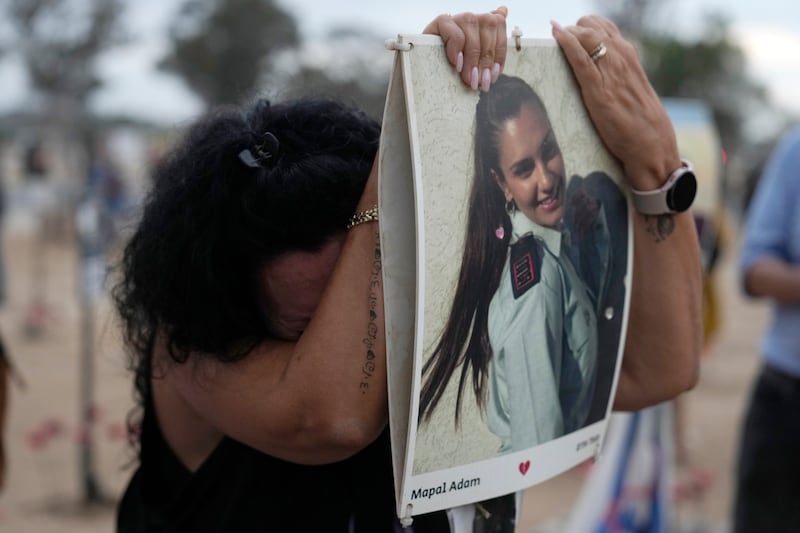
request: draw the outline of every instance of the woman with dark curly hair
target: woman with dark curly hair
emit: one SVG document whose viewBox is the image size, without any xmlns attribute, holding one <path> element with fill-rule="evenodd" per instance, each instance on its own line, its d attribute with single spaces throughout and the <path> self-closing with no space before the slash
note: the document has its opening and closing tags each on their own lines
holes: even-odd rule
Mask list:
<svg viewBox="0 0 800 533">
<path fill-rule="evenodd" d="M 373 167 L 378 147 L 379 125 L 361 112 L 330 100 L 308 99 L 271 104 L 262 100 L 244 112 L 234 107 L 222 108 L 201 119 L 158 167 L 138 227 L 126 247 L 114 296 L 132 359 L 139 409 L 130 422 L 139 429 L 139 465 L 119 505 L 118 531 L 392 531 L 396 522 L 387 422 L 387 400 L 380 252 L 377 219 L 377 174 Z M 478 31 L 505 34 L 505 10 L 480 16 L 478 27 L 466 24 L 476 16 L 453 18 L 436 32 L 457 42 L 481 42 Z M 442 530 L 443 513 L 415 520 L 416 530 Z M 459 49 L 467 73 L 477 70 L 478 56 Z M 498 38 L 484 44 L 494 57 Z"/>
<path fill-rule="evenodd" d="M 377 359 L 382 355 L 382 297 L 374 263 L 380 264 L 376 225 L 364 224 L 345 230 L 353 213 L 371 208 L 376 201 L 374 187 L 364 190 L 378 146 L 379 126 L 362 113 L 332 101 L 306 100 L 274 104 L 262 100 L 245 114 L 234 108 L 220 109 L 196 124 L 158 169 L 139 226 L 124 252 L 122 281 L 114 292 L 133 359 L 136 389 L 142 407 L 140 465 L 120 505 L 119 531 L 252 531 L 254 517 L 272 522 L 275 531 L 347 523 L 354 508 L 369 525 L 375 514 L 387 520 L 392 517 L 391 473 L 384 471 L 377 488 L 385 491 L 380 508 L 354 505 L 374 483 L 354 477 L 369 456 L 384 450 L 386 438 L 351 458 L 380 435 L 385 421 L 385 374 Z M 327 328 L 316 334 L 321 322 L 349 335 L 335 342 Z M 369 351 L 360 340 L 366 336 L 375 341 Z M 312 501 L 315 513 L 301 512 Z"/>
</svg>

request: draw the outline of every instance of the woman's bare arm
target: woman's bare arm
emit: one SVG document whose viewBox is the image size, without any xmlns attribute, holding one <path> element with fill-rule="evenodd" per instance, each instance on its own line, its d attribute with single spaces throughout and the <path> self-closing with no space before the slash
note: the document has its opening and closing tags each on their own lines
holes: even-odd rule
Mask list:
<svg viewBox="0 0 800 533">
<path fill-rule="evenodd" d="M 634 251 L 631 303 L 624 357 L 615 403 L 617 409 L 638 409 L 673 397 L 694 386 L 698 378 L 699 357 L 702 347 L 702 317 L 701 313 L 702 275 L 696 231 L 691 214 L 687 212 L 676 215 L 646 216 L 636 212 L 633 216 Z M 636 50 L 609 20 L 592 16 L 580 19 L 577 25 L 563 28 L 554 23 L 553 35 L 561 47 L 576 76 L 588 112 L 604 143 L 622 164 L 629 183 L 640 191 L 659 188 L 670 174 L 681 165 L 675 134 L 668 116 L 642 69 Z M 602 41 L 609 52 L 597 61 L 592 60 L 590 54 Z"/>
<path fill-rule="evenodd" d="M 210 357 L 192 357 L 187 364 L 171 363 L 161 346 L 157 376 L 164 380 L 163 385 L 155 384 L 157 408 L 164 432 L 173 447 L 191 449 L 200 441 L 202 453 L 185 453 L 182 458 L 187 466 L 196 466 L 224 434 L 232 437 L 271 455 L 295 462 L 313 464 L 337 461 L 352 455 L 373 441 L 385 426 L 388 414 L 385 357 L 383 300 L 378 224 L 365 223 L 349 230 L 337 263 L 316 312 L 297 342 L 267 341 L 238 363 L 220 363 Z M 491 14 L 481 15 L 463 14 L 439 17 L 426 28 L 426 33 L 440 34 L 447 45 L 448 57 L 455 67 L 482 73 L 478 85 L 483 89 L 487 70 L 492 78 L 504 62 L 506 37 L 505 9 L 501 8 Z M 377 204 L 377 169 L 374 165 L 357 210 L 367 209 Z M 464 80 L 474 86 L 474 75 Z"/>
<path fill-rule="evenodd" d="M 276 457 L 303 463 L 322 463 L 340 460 L 353 454 L 375 439 L 386 423 L 387 405 L 383 302 L 378 224 L 365 222 L 349 230 L 337 263 L 315 313 L 297 342 L 271 340 L 263 343 L 238 363 L 222 363 L 210 357 L 194 356 L 185 364 L 172 363 L 162 354 L 158 371 L 168 383 L 174 386 L 193 411 L 220 433 L 234 438 Z M 377 204 L 377 169 L 373 167 L 358 209 Z"/>
</svg>

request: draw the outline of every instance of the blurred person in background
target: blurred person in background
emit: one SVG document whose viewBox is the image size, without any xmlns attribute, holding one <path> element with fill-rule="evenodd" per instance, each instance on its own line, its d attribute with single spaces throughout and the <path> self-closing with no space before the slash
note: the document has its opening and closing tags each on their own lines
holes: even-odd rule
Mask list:
<svg viewBox="0 0 800 533">
<path fill-rule="evenodd" d="M 5 425 L 9 402 L 9 385 L 13 378 L 20 387 L 24 386 L 24 382 L 12 364 L 3 335 L 0 332 L 0 494 L 3 490 L 6 473 L 5 430 Z M 5 183 L 0 175 L 0 307 L 5 305 L 7 297 L 7 287 L 5 253 L 3 238 L 4 221 L 6 208 L 6 198 Z"/>
<path fill-rule="evenodd" d="M 0 334 L 0 494 L 3 491 L 6 471 L 5 436 L 5 424 L 8 400 L 8 394 L 7 390 L 11 372 L 11 366 L 6 351 L 5 344 Z M 0 306 L 5 305 L 6 295 L 5 250 L 4 242 L 2 238 L 3 234 L 2 230 L 4 226 L 3 222 L 6 202 L 5 185 L 0 174 Z"/>
<path fill-rule="evenodd" d="M 6 455 L 5 440 L 6 412 L 8 408 L 8 386 L 11 376 L 11 361 L 8 356 L 2 334 L 0 334 L 0 494 L 5 486 L 6 470 Z M 6 205 L 6 186 L 2 175 L 0 175 L 0 307 L 6 304 L 7 293 L 6 278 L 5 245 L 3 234 Z"/>
<path fill-rule="evenodd" d="M 37 139 L 26 147 L 24 155 L 25 181 L 25 194 L 33 219 L 33 233 L 30 244 L 29 289 L 28 301 L 23 319 L 23 331 L 29 338 L 35 338 L 42 334 L 50 315 L 50 310 L 46 299 L 47 279 L 46 247 L 51 229 L 50 214 L 56 202 L 49 180 L 50 163 L 48 152 L 43 142 Z"/>
<path fill-rule="evenodd" d="M 120 532 L 179 531 L 338 531 L 380 533 L 401 530 L 395 509 L 389 440 L 381 256 L 378 226 L 378 124 L 362 113 L 335 102 L 315 99 L 273 103 L 262 100 L 249 108 L 223 107 L 200 119 L 159 166 L 139 224 L 125 250 L 114 295 L 130 355 L 139 409 L 130 422 L 139 446 L 139 464 L 119 504 L 117 526 Z M 649 215 L 633 214 L 636 246 L 630 322 L 615 407 L 634 410 L 672 397 L 695 385 L 701 342 L 701 276 L 696 235 L 690 213 Z M 604 142 L 622 163 L 631 186 L 648 191 L 660 188 L 681 163 L 670 121 L 643 73 L 634 48 L 607 19 L 587 17 L 564 29 L 554 23 L 553 32 L 580 84 L 583 99 Z M 472 90 L 488 90 L 503 69 L 507 40 L 505 7 L 489 13 L 438 16 L 424 32 L 442 36 L 449 61 Z M 442 512 L 414 517 L 413 532 L 448 531 L 448 518 Z M 513 519 L 491 525 L 480 531 L 513 531 Z"/>
<path fill-rule="evenodd" d="M 800 529 L 800 509 L 797 498 L 798 477 L 800 473 L 800 386 L 800 209 L 800 126 L 786 133 L 772 153 L 764 169 L 748 212 L 740 261 L 740 273 L 744 291 L 748 296 L 768 299 L 773 304 L 771 323 L 762 340 L 761 347 L 762 366 L 753 387 L 741 430 L 734 509 L 734 533 L 795 532 Z"/>
<path fill-rule="evenodd" d="M 98 257 L 112 254 L 119 244 L 123 230 L 133 211 L 134 204 L 114 153 L 108 143 L 105 132 L 100 132 L 90 145 L 86 187 L 78 204 L 77 214 L 78 218 L 78 233 L 85 255 Z"/>
<path fill-rule="evenodd" d="M 5 485 L 6 469 L 5 434 L 5 430 L 6 416 L 8 408 L 8 386 L 11 374 L 11 366 L 5 350 L 5 347 L 0 339 L 0 493 L 2 493 Z"/>
</svg>

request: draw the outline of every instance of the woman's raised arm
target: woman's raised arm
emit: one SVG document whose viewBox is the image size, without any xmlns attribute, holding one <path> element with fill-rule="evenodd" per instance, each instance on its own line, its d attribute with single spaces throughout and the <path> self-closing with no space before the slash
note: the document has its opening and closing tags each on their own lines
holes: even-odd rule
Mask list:
<svg viewBox="0 0 800 533">
<path fill-rule="evenodd" d="M 625 352 L 615 405 L 619 409 L 638 409 L 673 397 L 694 386 L 698 378 L 699 357 L 702 347 L 702 319 L 701 310 L 702 276 L 696 232 L 691 213 L 651 216 L 634 212 L 634 258 L 631 302 Z M 671 173 L 681 165 L 675 134 L 668 115 L 642 69 L 636 50 L 610 21 L 596 16 L 582 17 L 575 26 L 562 27 L 553 22 L 553 36 L 561 47 L 577 79 L 586 108 L 605 145 L 622 163 L 627 180 L 632 187 L 645 191 L 660 188 Z M 607 53 L 592 55 L 603 44 Z"/>
</svg>

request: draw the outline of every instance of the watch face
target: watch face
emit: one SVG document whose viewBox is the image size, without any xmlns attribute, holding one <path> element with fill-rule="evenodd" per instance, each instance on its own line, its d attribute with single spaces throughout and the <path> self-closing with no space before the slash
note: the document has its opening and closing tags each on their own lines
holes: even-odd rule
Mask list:
<svg viewBox="0 0 800 533">
<path fill-rule="evenodd" d="M 669 208 L 673 211 L 678 212 L 682 212 L 686 210 L 691 206 L 697 191 L 697 184 L 695 174 L 690 170 L 686 170 L 675 182 L 667 193 L 666 201 Z"/>
</svg>

